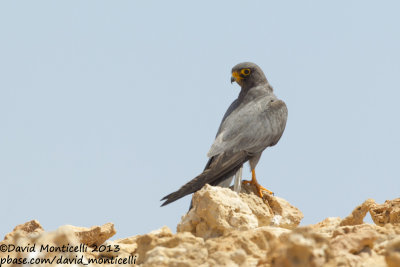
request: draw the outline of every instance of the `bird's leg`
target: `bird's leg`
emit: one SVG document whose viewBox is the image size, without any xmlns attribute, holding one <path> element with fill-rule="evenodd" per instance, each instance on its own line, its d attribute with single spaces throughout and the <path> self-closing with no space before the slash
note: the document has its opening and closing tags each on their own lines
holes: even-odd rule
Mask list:
<svg viewBox="0 0 400 267">
<path fill-rule="evenodd" d="M 253 169 L 252 172 L 252 177 L 251 181 L 243 181 L 243 184 L 248 184 L 255 185 L 257 189 L 257 191 L 260 197 L 262 197 L 263 196 L 262 191 L 265 191 L 272 195 L 274 194 L 273 192 L 265 188 L 259 184 L 256 178 L 255 171 L 255 169 Z"/>
<path fill-rule="evenodd" d="M 234 191 L 238 193 L 240 193 L 241 189 L 242 175 L 242 171 L 243 167 L 239 167 L 241 168 L 236 172 L 234 180 Z"/>
</svg>

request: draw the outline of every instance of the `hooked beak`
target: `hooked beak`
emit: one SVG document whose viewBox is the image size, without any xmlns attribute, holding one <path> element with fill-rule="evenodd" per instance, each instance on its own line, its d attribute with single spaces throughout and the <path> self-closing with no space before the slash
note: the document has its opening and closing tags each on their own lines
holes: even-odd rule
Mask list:
<svg viewBox="0 0 400 267">
<path fill-rule="evenodd" d="M 239 85 L 241 83 L 239 82 L 243 79 L 242 78 L 238 72 L 237 71 L 233 71 L 235 72 L 232 72 L 231 80 L 231 84 L 232 83 L 236 81 Z"/>
</svg>

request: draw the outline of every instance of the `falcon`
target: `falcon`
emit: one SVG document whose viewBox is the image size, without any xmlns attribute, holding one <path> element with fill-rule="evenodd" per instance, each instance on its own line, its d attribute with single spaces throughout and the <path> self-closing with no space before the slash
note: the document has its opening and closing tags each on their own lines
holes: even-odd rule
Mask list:
<svg viewBox="0 0 400 267">
<path fill-rule="evenodd" d="M 244 163 L 249 162 L 252 175 L 251 181 L 242 181 L 246 184 L 251 184 L 256 187 L 258 195 L 262 198 L 264 190 L 270 194 L 274 194 L 259 184 L 256 178 L 255 168 L 260 159 L 262 153 L 267 147 L 274 146 L 280 139 L 284 131 L 287 119 L 288 111 L 285 103 L 274 95 L 273 90 L 260 67 L 253 63 L 249 62 L 246 62 L 235 65 L 232 69 L 231 83 L 236 82 L 241 88 L 238 98 L 230 105 L 225 114 L 219 127 L 215 140 L 210 149 L 207 155 L 209 159 L 202 173 L 197 176 L 183 186 L 178 190 L 164 197 L 161 201 L 165 200 L 162 206 L 166 205 L 201 189 L 205 184 L 216 185 L 227 187 L 231 184 L 233 177 L 235 177 L 234 188 L 236 192 L 240 191 L 242 175 L 242 168 Z"/>
</svg>

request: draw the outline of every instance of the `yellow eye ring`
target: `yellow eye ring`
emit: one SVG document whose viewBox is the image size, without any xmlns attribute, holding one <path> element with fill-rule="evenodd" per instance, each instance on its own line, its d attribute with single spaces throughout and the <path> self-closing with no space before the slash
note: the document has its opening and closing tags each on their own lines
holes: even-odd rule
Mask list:
<svg viewBox="0 0 400 267">
<path fill-rule="evenodd" d="M 247 76 L 249 75 L 251 71 L 249 70 L 251 69 L 245 68 L 247 69 L 242 69 L 241 72 L 242 75 Z"/>
</svg>

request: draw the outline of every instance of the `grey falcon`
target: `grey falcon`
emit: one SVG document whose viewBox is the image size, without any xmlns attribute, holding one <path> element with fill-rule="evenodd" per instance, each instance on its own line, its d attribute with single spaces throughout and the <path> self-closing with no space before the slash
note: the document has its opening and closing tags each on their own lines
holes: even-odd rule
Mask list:
<svg viewBox="0 0 400 267">
<path fill-rule="evenodd" d="M 223 118 L 218 130 L 215 140 L 210 149 L 207 155 L 209 159 L 205 167 L 203 172 L 184 185 L 178 190 L 164 197 L 165 202 L 161 205 L 164 206 L 185 196 L 199 190 L 206 184 L 224 186 L 229 186 L 235 175 L 234 190 L 240 192 L 242 167 L 248 160 L 252 174 L 252 181 L 242 181 L 253 185 L 257 188 L 258 195 L 262 198 L 262 191 L 266 191 L 271 194 L 273 193 L 260 185 L 256 179 L 255 168 L 260 159 L 262 153 L 267 147 L 274 146 L 280 139 L 284 131 L 287 119 L 288 111 L 285 103 L 274 95 L 273 90 L 260 67 L 253 63 L 249 62 L 245 62 L 236 65 L 232 69 L 231 83 L 235 82 L 239 84 L 241 88 L 238 98 L 230 105 Z"/>
</svg>

